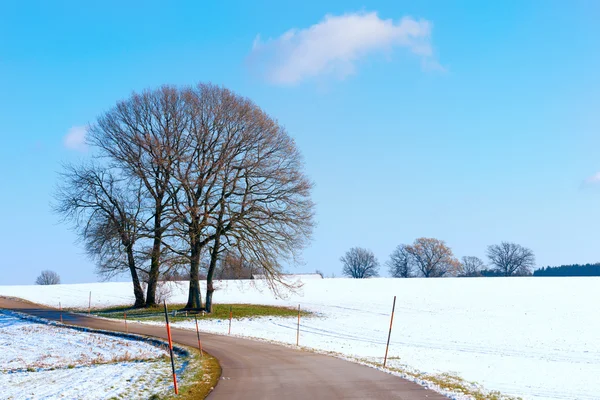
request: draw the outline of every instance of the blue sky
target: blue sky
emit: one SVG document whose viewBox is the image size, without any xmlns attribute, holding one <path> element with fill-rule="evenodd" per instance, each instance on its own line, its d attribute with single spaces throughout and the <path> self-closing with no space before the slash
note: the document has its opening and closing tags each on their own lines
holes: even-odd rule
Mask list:
<svg viewBox="0 0 600 400">
<path fill-rule="evenodd" d="M 61 162 L 88 159 L 90 153 L 65 138 L 131 93 L 163 84 L 218 83 L 250 98 L 285 125 L 305 156 L 307 173 L 314 181 L 318 226 L 299 272 L 323 271 L 340 275 L 339 257 L 351 246 L 372 248 L 382 265 L 396 246 L 422 236 L 444 239 L 458 257 L 470 254 L 484 258 L 486 246 L 505 240 L 519 243 L 535 251 L 538 266 L 600 261 L 600 156 L 600 24 L 600 3 L 593 1 L 424 1 L 322 1 L 314 2 L 197 2 L 99 2 L 81 7 L 80 2 L 0 2 L 0 169 L 0 206 L 3 228 L 0 238 L 0 284 L 31 284 L 42 269 L 57 270 L 65 283 L 96 281 L 94 267 L 75 242 L 76 237 L 49 209 Z"/>
</svg>

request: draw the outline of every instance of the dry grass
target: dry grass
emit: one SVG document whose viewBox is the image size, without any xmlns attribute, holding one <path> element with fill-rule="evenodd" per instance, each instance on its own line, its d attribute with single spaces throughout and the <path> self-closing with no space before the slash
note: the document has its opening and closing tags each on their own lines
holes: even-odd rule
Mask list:
<svg viewBox="0 0 600 400">
<path fill-rule="evenodd" d="M 401 368 L 387 366 L 384 368 L 382 364 L 362 359 L 361 362 L 404 375 L 411 378 L 432 383 L 443 389 L 471 396 L 474 400 L 523 400 L 519 397 L 508 396 L 496 391 L 486 391 L 474 382 L 469 382 L 455 375 L 449 373 L 435 374 L 428 374 L 416 372 Z M 399 359 L 398 356 L 393 359 Z"/>
</svg>

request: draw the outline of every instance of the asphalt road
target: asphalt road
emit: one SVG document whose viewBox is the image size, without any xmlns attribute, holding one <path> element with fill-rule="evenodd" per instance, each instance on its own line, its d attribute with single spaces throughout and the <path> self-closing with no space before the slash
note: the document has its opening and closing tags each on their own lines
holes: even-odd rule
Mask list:
<svg viewBox="0 0 600 400">
<path fill-rule="evenodd" d="M 327 399 L 374 399 L 431 400 L 447 398 L 404 379 L 364 366 L 333 357 L 252 340 L 202 333 L 203 348 L 219 360 L 222 370 L 222 376 L 217 386 L 209 396 L 209 400 L 224 399 L 230 400 L 243 399 L 247 400 L 256 399 L 308 400 Z M 53 320 L 58 321 L 61 315 L 57 310 L 15 299 L 0 298 L 0 308 L 10 309 Z M 98 329 L 125 332 L 124 322 L 89 317 L 78 314 L 62 313 L 64 323 Z M 165 327 L 128 323 L 128 332 L 167 339 Z M 173 340 L 178 343 L 197 348 L 196 331 L 172 329 Z"/>
</svg>

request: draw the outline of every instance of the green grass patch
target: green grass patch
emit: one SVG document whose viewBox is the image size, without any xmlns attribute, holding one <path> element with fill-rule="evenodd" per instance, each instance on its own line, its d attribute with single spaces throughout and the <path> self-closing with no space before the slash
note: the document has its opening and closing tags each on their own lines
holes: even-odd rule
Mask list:
<svg viewBox="0 0 600 400">
<path fill-rule="evenodd" d="M 248 304 L 215 304 L 211 313 L 203 313 L 195 314 L 188 312 L 182 311 L 184 304 L 173 304 L 169 306 L 169 318 L 170 322 L 176 322 L 192 320 L 196 314 L 199 320 L 206 319 L 229 319 L 230 309 L 233 319 L 256 317 L 267 317 L 271 316 L 280 317 L 297 317 L 298 313 L 297 309 L 279 306 L 275 306 Z M 164 308 L 161 306 L 139 309 L 135 309 L 130 307 L 120 306 L 93 310 L 92 314 L 103 317 L 119 319 L 123 319 L 126 312 L 128 320 L 155 321 L 164 321 Z M 301 311 L 301 316 L 305 317 L 313 314 L 305 311 Z"/>
<path fill-rule="evenodd" d="M 217 359 L 204 352 L 202 357 L 198 350 L 188 347 L 186 348 L 191 352 L 186 371 L 183 376 L 178 375 L 179 391 L 179 395 L 176 395 L 171 391 L 161 394 L 153 394 L 148 397 L 149 400 L 201 400 L 206 398 L 216 386 L 220 378 L 222 371 Z"/>
<path fill-rule="evenodd" d="M 217 359 L 204 351 L 204 356 L 200 357 L 196 354 L 194 364 L 187 367 L 194 369 L 194 375 L 189 383 L 180 388 L 179 394 L 178 396 L 172 395 L 168 399 L 190 400 L 195 399 L 205 399 L 216 386 L 221 376 L 221 368 Z"/>
</svg>

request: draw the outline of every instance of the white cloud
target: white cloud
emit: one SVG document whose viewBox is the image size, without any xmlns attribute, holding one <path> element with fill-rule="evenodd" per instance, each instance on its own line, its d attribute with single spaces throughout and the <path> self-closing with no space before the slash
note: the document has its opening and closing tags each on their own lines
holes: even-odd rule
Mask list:
<svg viewBox="0 0 600 400">
<path fill-rule="evenodd" d="M 404 17 L 398 21 L 380 19 L 376 12 L 347 14 L 340 16 L 326 15 L 322 21 L 305 29 L 300 30 L 292 29 L 277 38 L 262 42 L 259 35 L 254 41 L 249 61 L 273 84 L 294 84 L 311 77 L 329 74 L 341 79 L 355 73 L 357 61 L 371 54 L 379 52 L 389 53 L 394 47 L 403 47 L 420 58 L 423 68 L 438 70 L 443 68 L 435 59 L 431 43 L 431 35 L 432 23 L 422 19 L 416 20 L 410 17 Z"/>
<path fill-rule="evenodd" d="M 600 172 L 597 172 L 597 173 L 587 178 L 585 181 L 586 184 L 600 184 Z"/>
<path fill-rule="evenodd" d="M 70 128 L 68 132 L 65 136 L 63 140 L 64 146 L 69 149 L 77 151 L 83 152 L 87 151 L 86 136 L 87 132 L 87 128 L 84 126 L 75 126 Z"/>
</svg>

